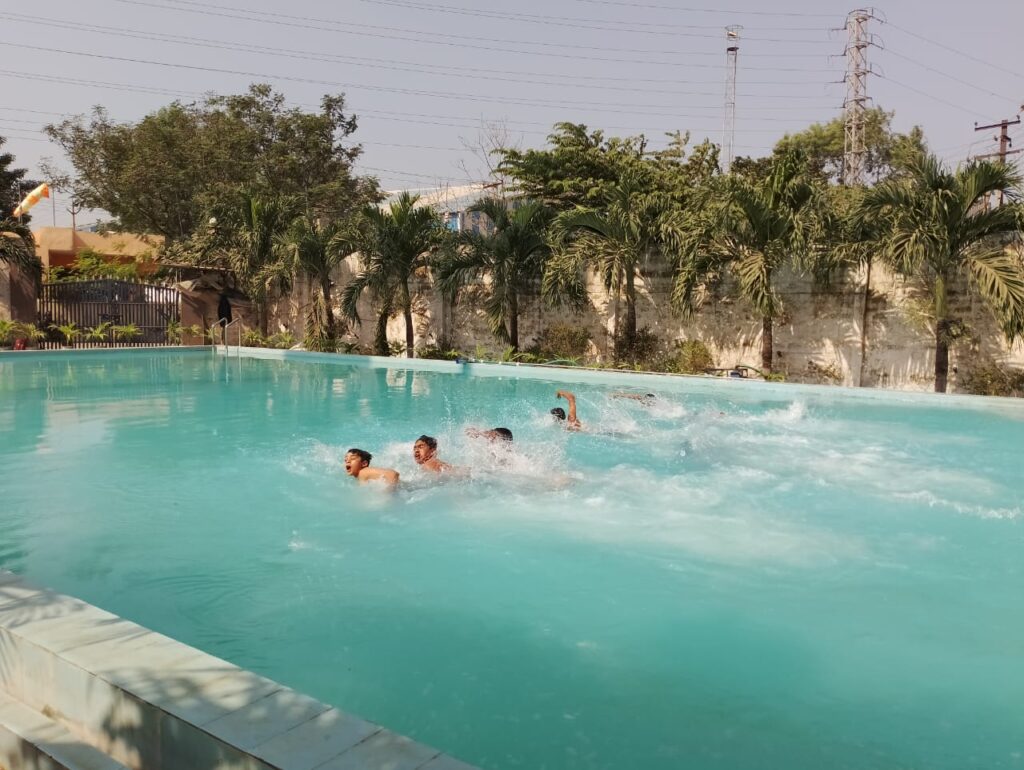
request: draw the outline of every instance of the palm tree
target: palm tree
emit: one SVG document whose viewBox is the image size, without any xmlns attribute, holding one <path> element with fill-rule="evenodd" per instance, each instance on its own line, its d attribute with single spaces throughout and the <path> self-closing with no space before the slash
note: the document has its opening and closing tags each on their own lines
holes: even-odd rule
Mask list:
<svg viewBox="0 0 1024 770">
<path fill-rule="evenodd" d="M 41 264 L 35 253 L 35 243 L 30 228 L 17 220 L 9 217 L 5 217 L 0 220 L 0 262 L 16 267 L 37 278 L 41 275 Z"/>
<path fill-rule="evenodd" d="M 441 264 L 440 281 L 443 290 L 453 294 L 461 287 L 485 273 L 490 276 L 490 294 L 483 306 L 493 334 L 502 342 L 510 344 L 514 351 L 519 351 L 519 301 L 522 294 L 530 288 L 531 283 L 541 277 L 551 250 L 546 238 L 546 229 L 555 213 L 542 202 L 531 200 L 511 209 L 504 198 L 489 197 L 470 207 L 469 211 L 483 213 L 491 222 L 493 230 L 486 234 L 467 232 L 462 238 L 463 247 Z"/>
<path fill-rule="evenodd" d="M 414 357 L 414 330 L 412 314 L 412 293 L 410 282 L 417 271 L 431 266 L 435 253 L 444 245 L 447 233 L 439 216 L 428 206 L 416 206 L 420 197 L 404 191 L 386 210 L 372 205 L 364 209 L 365 224 L 359 241 L 362 258 L 362 271 L 347 285 L 343 294 L 342 309 L 345 315 L 358 323 L 357 303 L 363 291 L 370 290 L 382 308 L 377 327 L 378 350 L 387 321 L 394 309 L 401 309 L 405 320 L 407 357 Z"/>
<path fill-rule="evenodd" d="M 617 342 L 621 335 L 627 347 L 635 341 L 637 333 L 635 280 L 642 276 L 650 259 L 658 253 L 670 251 L 679 240 L 679 207 L 669 195 L 651 191 L 639 174 L 627 170 L 613 187 L 609 188 L 601 205 L 595 208 L 579 207 L 559 214 L 552 224 L 551 238 L 556 247 L 544 273 L 542 289 L 545 297 L 554 302 L 565 302 L 579 309 L 586 305 L 586 293 L 582 279 L 585 270 L 596 269 L 603 278 L 606 288 L 611 291 L 617 307 L 620 297 L 624 298 L 626 306 L 625 327 L 621 327 L 619 313 L 615 312 L 615 334 Z"/>
<path fill-rule="evenodd" d="M 284 241 L 284 245 L 292 259 L 295 270 L 308 276 L 318 287 L 322 301 L 322 309 L 325 319 L 325 332 L 328 340 L 335 340 L 337 331 L 331 293 L 332 285 L 331 274 L 351 254 L 358 250 L 358 224 L 354 219 L 332 221 L 324 225 L 320 219 L 304 216 L 295 220 Z"/>
<path fill-rule="evenodd" d="M 265 337 L 268 332 L 268 295 L 276 285 L 286 286 L 290 275 L 286 265 L 283 237 L 295 218 L 296 202 L 287 196 L 260 196 L 250 193 L 242 193 L 232 211 L 225 229 L 228 262 L 246 293 L 256 306 L 260 331 Z"/>
<path fill-rule="evenodd" d="M 821 222 L 818 209 L 819 192 L 806 174 L 805 163 L 799 154 L 791 152 L 773 158 L 767 175 L 759 179 L 734 175 L 726 180 L 722 205 L 705 209 L 700 225 L 685 234 L 681 245 L 685 256 L 679 263 L 673 295 L 673 302 L 686 314 L 694 313 L 704 301 L 706 285 L 727 270 L 735 274 L 741 295 L 754 306 L 762 321 L 761 360 L 763 372 L 770 374 L 772 370 L 774 321 L 784 309 L 773 283 L 780 269 L 788 265 L 804 266 L 816 255 L 815 245 Z"/>
<path fill-rule="evenodd" d="M 913 163 L 907 176 L 885 181 L 866 193 L 858 215 L 864 220 L 876 220 L 879 229 L 876 245 L 881 257 L 899 274 L 919 282 L 930 294 L 930 310 L 935 326 L 935 392 L 946 392 L 949 362 L 949 346 L 958 325 L 949 308 L 948 291 L 957 280 L 965 277 L 993 312 L 1008 340 L 1024 335 L 1024 268 L 1020 256 L 1011 252 L 1010 239 L 1019 239 L 1024 228 L 1024 206 L 1021 202 L 1022 177 L 1007 164 L 976 160 L 951 172 L 934 155 L 923 155 Z M 1003 205 L 990 205 L 996 195 L 1008 202 Z"/>
</svg>

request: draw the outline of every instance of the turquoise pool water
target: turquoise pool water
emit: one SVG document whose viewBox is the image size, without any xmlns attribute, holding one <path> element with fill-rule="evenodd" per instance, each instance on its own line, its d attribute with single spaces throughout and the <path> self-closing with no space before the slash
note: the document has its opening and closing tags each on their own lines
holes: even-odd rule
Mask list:
<svg viewBox="0 0 1024 770">
<path fill-rule="evenodd" d="M 655 408 L 608 398 L 622 384 L 576 383 L 582 420 L 597 432 L 568 435 L 545 416 L 562 381 L 313 363 L 212 357 L 207 353 L 140 352 L 0 357 L 0 564 L 488 768 L 864 768 L 1019 768 L 1024 766 L 1024 512 L 1021 478 L 1024 405 L 901 398 L 858 399 L 833 391 L 685 380 L 639 380 L 635 390 L 663 396 Z M 398 494 L 357 486 L 340 470 L 342 454 L 348 446 L 363 446 L 404 474 Z M 410 445 L 424 431 L 439 437 L 444 459 L 474 469 L 471 477 L 438 486 L 415 471 Z M 508 425 L 515 433 L 515 454 L 505 462 L 463 435 L 466 426 Z"/>
</svg>

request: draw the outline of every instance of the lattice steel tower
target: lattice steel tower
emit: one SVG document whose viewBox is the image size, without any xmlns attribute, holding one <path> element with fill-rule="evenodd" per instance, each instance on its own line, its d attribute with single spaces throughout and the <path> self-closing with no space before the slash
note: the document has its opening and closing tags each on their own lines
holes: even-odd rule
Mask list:
<svg viewBox="0 0 1024 770">
<path fill-rule="evenodd" d="M 848 14 L 846 25 L 848 40 L 845 50 L 847 69 L 845 77 L 847 93 L 844 103 L 845 126 L 843 182 L 848 185 L 862 184 L 864 180 L 866 155 L 865 140 L 865 114 L 867 102 L 867 76 L 871 73 L 866 54 L 867 48 L 873 44 L 866 28 L 869 20 L 875 18 L 872 9 L 856 9 Z"/>
<path fill-rule="evenodd" d="M 732 163 L 734 155 L 737 62 L 739 47 L 740 33 L 743 27 L 739 25 L 730 25 L 725 28 L 727 41 L 726 80 L 723 139 L 722 146 L 723 168 L 724 172 L 728 173 Z"/>
</svg>

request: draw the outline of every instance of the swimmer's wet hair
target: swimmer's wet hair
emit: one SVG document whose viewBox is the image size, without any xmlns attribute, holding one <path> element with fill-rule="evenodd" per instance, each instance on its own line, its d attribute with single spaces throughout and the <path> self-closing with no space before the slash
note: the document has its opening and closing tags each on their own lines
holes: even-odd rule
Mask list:
<svg viewBox="0 0 1024 770">
<path fill-rule="evenodd" d="M 436 438 L 429 436 L 424 434 L 417 438 L 415 443 L 422 442 L 428 446 L 431 450 L 436 450 L 438 443 Z"/>
<path fill-rule="evenodd" d="M 507 428 L 503 427 L 497 427 L 493 429 L 493 433 L 495 434 L 503 440 L 508 441 L 513 441 L 513 435 L 511 430 Z"/>
<path fill-rule="evenodd" d="M 372 454 L 364 450 L 356 448 L 350 448 L 345 454 L 353 454 L 357 456 L 364 462 L 369 465 L 372 459 Z"/>
<path fill-rule="evenodd" d="M 658 397 L 654 394 L 652 393 L 646 393 L 644 397 L 650 400 L 654 400 Z"/>
<path fill-rule="evenodd" d="M 557 407 L 550 410 L 550 414 L 554 416 L 557 420 L 566 420 L 566 414 L 563 408 Z"/>
</svg>

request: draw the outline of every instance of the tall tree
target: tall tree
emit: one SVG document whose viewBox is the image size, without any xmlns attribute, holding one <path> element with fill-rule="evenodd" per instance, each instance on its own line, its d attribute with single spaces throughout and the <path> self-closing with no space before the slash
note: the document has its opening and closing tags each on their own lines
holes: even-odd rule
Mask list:
<svg viewBox="0 0 1024 770">
<path fill-rule="evenodd" d="M 490 221 L 490 231 L 483 233 L 465 233 L 460 248 L 440 265 L 440 280 L 443 290 L 454 293 L 461 287 L 485 274 L 490 278 L 489 294 L 483 305 L 493 334 L 500 340 L 511 345 L 515 351 L 519 351 L 519 306 L 521 295 L 542 278 L 545 264 L 550 254 L 550 247 L 546 239 L 546 229 L 553 216 L 553 211 L 540 201 L 528 201 L 512 207 L 506 199 L 489 197 L 472 206 L 469 211 L 483 213 Z"/>
<path fill-rule="evenodd" d="M 303 216 L 296 219 L 291 226 L 284 243 L 296 271 L 307 276 L 314 282 L 322 298 L 327 340 L 335 340 L 337 333 L 332 294 L 332 274 L 348 256 L 358 250 L 358 224 L 353 217 L 324 223 L 318 218 Z"/>
<path fill-rule="evenodd" d="M 346 316 L 359 323 L 357 307 L 360 296 L 368 290 L 374 294 L 381 306 L 381 312 L 400 309 L 404 316 L 406 332 L 406 350 L 408 358 L 414 357 L 414 329 L 412 313 L 413 293 L 411 283 L 417 272 L 429 268 L 435 255 L 445 244 L 448 234 L 440 217 L 430 206 L 418 206 L 419 196 L 403 191 L 386 209 L 368 205 L 364 210 L 365 225 L 360 240 L 360 249 L 363 262 L 361 271 L 346 287 L 343 294 L 342 309 Z M 387 316 L 378 318 L 378 341 L 380 338 L 381 320 L 386 324 Z"/>
<path fill-rule="evenodd" d="M 635 342 L 637 331 L 636 298 L 636 279 L 644 277 L 653 257 L 670 252 L 681 239 L 681 209 L 669 193 L 650 191 L 649 178 L 635 169 L 624 172 L 619 181 L 605 190 L 597 206 L 579 207 L 560 213 L 553 223 L 551 236 L 556 248 L 544 274 L 543 294 L 554 302 L 565 301 L 578 308 L 587 304 L 583 279 L 588 270 L 597 270 L 618 305 L 620 296 L 626 303 L 625 325 L 620 322 L 619 313 L 615 314 L 616 342 L 621 341 L 628 348 Z"/>
<path fill-rule="evenodd" d="M 132 123 L 116 123 L 98 106 L 87 120 L 83 115 L 46 128 L 46 132 L 65 150 L 74 168 L 69 187 L 84 206 L 109 211 L 122 229 L 159 234 L 171 241 L 184 239 L 193 234 L 215 203 L 244 189 L 259 195 L 294 195 L 311 214 L 340 212 L 357 208 L 378 195 L 375 180 L 354 176 L 351 166 L 361 149 L 347 141 L 356 128 L 355 118 L 346 114 L 342 95 L 325 96 L 318 113 L 285 106 L 284 97 L 265 85 L 253 85 L 245 95 L 211 96 L 199 103 L 172 103 Z"/>
<path fill-rule="evenodd" d="M 602 131 L 590 131 L 585 125 L 563 122 L 555 125 L 553 133 L 548 136 L 549 148 L 522 150 L 511 148 L 497 150 L 500 160 L 496 171 L 515 180 L 514 188 L 526 198 L 542 201 L 559 210 L 599 204 L 607 189 L 617 183 L 625 167 L 641 161 L 646 151 L 646 140 L 643 136 L 624 138 L 606 138 Z"/>
<path fill-rule="evenodd" d="M 947 391 L 950 343 L 955 336 L 958 324 L 947 302 L 951 285 L 964 277 L 996 316 L 1008 341 L 1024 335 L 1024 266 L 1020 252 L 1010 247 L 1013 240 L 1018 243 L 1024 229 L 1024 206 L 1021 202 L 1022 177 L 1008 165 L 978 160 L 951 172 L 934 155 L 922 155 L 913 163 L 908 174 L 884 182 L 866 192 L 859 213 L 861 221 L 874 221 L 878 230 L 875 245 L 882 258 L 900 274 L 919 282 L 928 293 L 935 337 L 935 392 Z M 1005 205 L 993 205 L 998 195 L 1006 201 Z"/>
<path fill-rule="evenodd" d="M 13 154 L 0 151 L 0 219 L 10 217 L 24 195 L 38 185 L 37 181 L 26 179 L 27 170 L 23 168 L 12 168 L 15 158 Z M 21 219 L 22 224 L 27 225 L 30 221 L 30 216 L 26 214 Z M 6 141 L 5 137 L 0 137 L 0 148 L 2 148 Z"/>
<path fill-rule="evenodd" d="M 773 157 L 767 176 L 757 179 L 735 174 L 724 180 L 718 205 L 705 207 L 699 225 L 688 230 L 682 239 L 684 257 L 680 262 L 672 299 L 684 313 L 693 313 L 703 302 L 707 284 L 728 270 L 736 276 L 741 295 L 751 303 L 762 319 L 761 364 L 766 373 L 772 373 L 774 321 L 784 309 L 775 287 L 775 280 L 780 270 L 787 265 L 806 266 L 815 255 L 815 243 L 820 229 L 819 190 L 809 179 L 802 156 L 793 152 Z"/>
<path fill-rule="evenodd" d="M 0 221 L 0 262 L 17 268 L 31 275 L 38 277 L 41 273 L 41 264 L 35 252 L 35 242 L 31 231 L 28 226 L 17 220 L 4 216 Z"/>
</svg>

